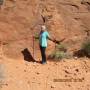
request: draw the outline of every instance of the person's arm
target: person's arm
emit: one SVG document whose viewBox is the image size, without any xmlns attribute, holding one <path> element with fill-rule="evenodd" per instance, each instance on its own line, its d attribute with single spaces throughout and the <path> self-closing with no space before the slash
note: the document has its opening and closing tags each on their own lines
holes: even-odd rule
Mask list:
<svg viewBox="0 0 90 90">
<path fill-rule="evenodd" d="M 48 38 L 49 40 L 55 43 L 59 44 L 65 40 L 65 38 L 61 39 L 62 40 L 57 40 L 53 38 L 53 39 L 49 37 Z"/>
<path fill-rule="evenodd" d="M 60 40 L 56 40 L 55 38 L 51 38 L 48 33 L 47 31 L 47 36 L 49 40 L 55 43 L 60 44 L 60 42 L 62 42 L 66 39 L 64 38 Z"/>
<path fill-rule="evenodd" d="M 65 38 L 64 38 L 60 40 L 55 40 L 55 43 L 59 44 L 65 40 Z"/>
<path fill-rule="evenodd" d="M 53 42 L 55 41 L 55 39 L 50 37 L 49 33 L 47 32 L 46 31 L 47 37 L 48 39 Z"/>
<path fill-rule="evenodd" d="M 48 39 L 53 42 L 55 42 L 55 39 L 50 37 L 49 35 Z"/>
</svg>

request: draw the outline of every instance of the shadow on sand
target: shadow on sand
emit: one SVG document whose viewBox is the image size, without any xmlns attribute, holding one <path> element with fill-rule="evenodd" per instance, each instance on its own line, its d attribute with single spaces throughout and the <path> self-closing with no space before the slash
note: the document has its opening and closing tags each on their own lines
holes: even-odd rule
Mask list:
<svg viewBox="0 0 90 90">
<path fill-rule="evenodd" d="M 33 57 L 29 50 L 27 49 L 29 48 L 26 48 L 22 51 L 20 52 L 23 54 L 24 58 L 25 61 L 32 62 L 40 63 L 40 61 L 36 61 Z"/>
<path fill-rule="evenodd" d="M 90 55 L 86 52 L 84 52 L 86 51 L 82 49 L 80 50 L 79 50 L 75 52 L 74 52 L 73 56 L 75 56 L 79 58 L 83 57 L 87 57 L 90 58 Z"/>
</svg>

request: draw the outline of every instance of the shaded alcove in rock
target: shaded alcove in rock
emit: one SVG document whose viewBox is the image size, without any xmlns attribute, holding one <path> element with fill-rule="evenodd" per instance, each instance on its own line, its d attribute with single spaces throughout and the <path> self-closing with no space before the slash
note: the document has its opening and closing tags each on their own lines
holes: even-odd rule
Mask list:
<svg viewBox="0 0 90 90">
<path fill-rule="evenodd" d="M 77 58 L 86 57 L 90 58 L 90 55 L 86 52 L 84 51 L 86 50 L 81 49 L 79 50 L 74 52 L 73 55 L 74 56 L 79 57 Z"/>
</svg>

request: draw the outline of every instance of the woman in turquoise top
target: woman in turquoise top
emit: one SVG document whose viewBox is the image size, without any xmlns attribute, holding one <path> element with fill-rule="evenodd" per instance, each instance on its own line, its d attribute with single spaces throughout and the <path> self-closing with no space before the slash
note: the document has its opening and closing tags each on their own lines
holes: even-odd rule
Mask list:
<svg viewBox="0 0 90 90">
<path fill-rule="evenodd" d="M 47 45 L 48 39 L 54 42 L 56 40 L 51 39 L 47 30 L 46 31 L 46 26 L 42 25 L 44 26 L 41 26 L 41 31 L 39 37 L 39 43 L 41 52 L 42 60 L 42 64 L 45 64 L 46 62 L 46 54 L 45 53 Z"/>
<path fill-rule="evenodd" d="M 51 39 L 47 30 L 46 31 L 46 26 L 44 25 L 42 26 L 41 27 L 41 31 L 39 37 L 39 42 L 40 48 L 42 59 L 42 64 L 46 64 L 46 54 L 45 53 L 47 46 L 48 39 L 56 43 L 62 42 L 64 39 L 63 39 L 60 41 L 56 41 L 55 39 Z"/>
</svg>

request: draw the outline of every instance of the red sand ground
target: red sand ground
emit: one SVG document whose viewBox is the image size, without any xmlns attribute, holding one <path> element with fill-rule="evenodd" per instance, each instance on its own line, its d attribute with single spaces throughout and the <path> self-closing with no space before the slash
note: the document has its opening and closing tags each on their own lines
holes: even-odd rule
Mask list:
<svg viewBox="0 0 90 90">
<path fill-rule="evenodd" d="M 48 63 L 44 65 L 43 65 L 39 63 L 28 62 L 23 60 L 12 60 L 5 58 L 4 58 L 0 60 L 2 65 L 4 66 L 4 73 L 5 77 L 4 84 L 2 86 L 1 90 L 67 90 L 90 90 L 90 60 L 86 58 L 76 59 L 78 60 L 72 59 L 62 60 L 59 62 L 52 62 L 48 61 Z M 54 81 L 55 79 L 59 81 Z M 68 80 L 70 81 L 67 81 Z"/>
</svg>

